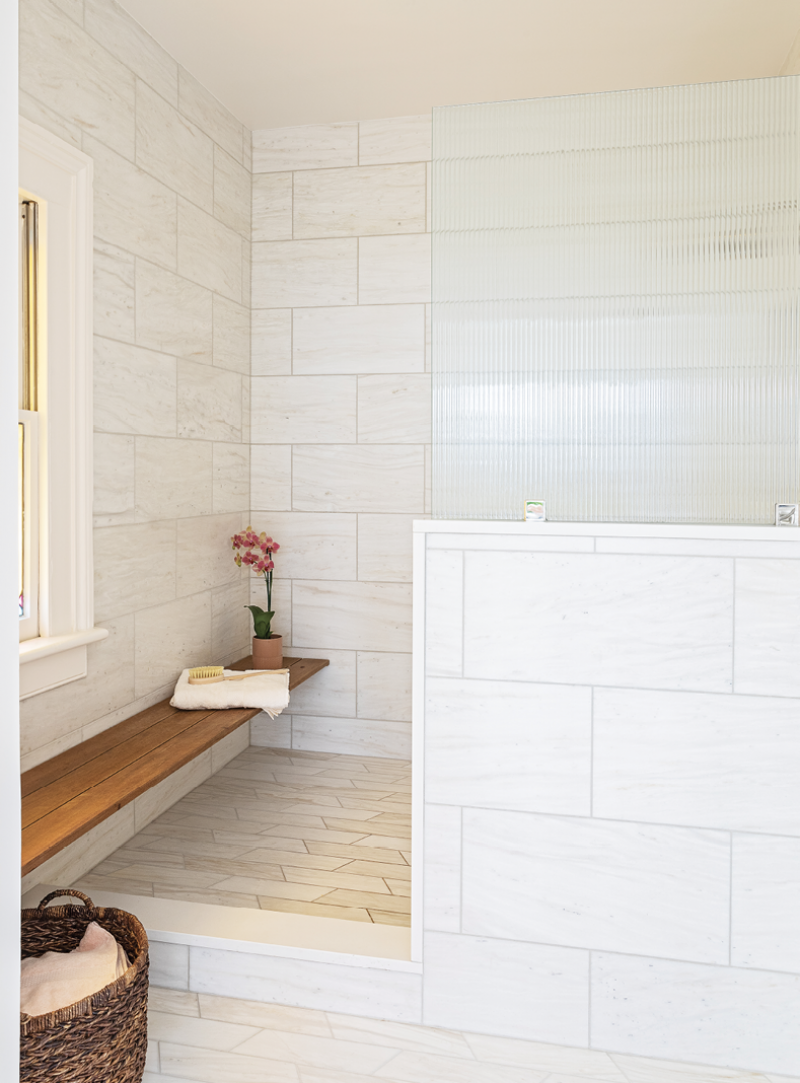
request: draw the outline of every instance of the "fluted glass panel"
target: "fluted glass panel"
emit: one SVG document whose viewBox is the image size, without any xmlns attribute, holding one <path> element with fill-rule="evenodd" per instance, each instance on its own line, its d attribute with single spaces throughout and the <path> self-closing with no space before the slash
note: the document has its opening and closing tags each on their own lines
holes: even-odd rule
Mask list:
<svg viewBox="0 0 800 1083">
<path fill-rule="evenodd" d="M 548 520 L 762 524 L 774 522 L 775 504 L 798 502 L 798 288 L 800 284 L 800 76 L 434 109 L 433 216 L 433 513 L 436 518 L 521 519 L 525 500 L 545 500 Z"/>
</svg>

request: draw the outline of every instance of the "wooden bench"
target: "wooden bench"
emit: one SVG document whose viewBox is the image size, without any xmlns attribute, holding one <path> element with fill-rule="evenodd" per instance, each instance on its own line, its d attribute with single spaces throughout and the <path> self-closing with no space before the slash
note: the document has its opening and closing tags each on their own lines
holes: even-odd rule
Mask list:
<svg viewBox="0 0 800 1083">
<path fill-rule="evenodd" d="M 27 875 L 135 799 L 177 771 L 260 713 L 257 709 L 182 711 L 170 706 L 167 699 L 139 713 L 22 774 L 22 875 Z M 294 689 L 330 663 L 325 659 L 286 658 L 283 665 L 289 669 L 289 689 Z M 253 660 L 247 657 L 229 668 L 246 670 Z"/>
</svg>

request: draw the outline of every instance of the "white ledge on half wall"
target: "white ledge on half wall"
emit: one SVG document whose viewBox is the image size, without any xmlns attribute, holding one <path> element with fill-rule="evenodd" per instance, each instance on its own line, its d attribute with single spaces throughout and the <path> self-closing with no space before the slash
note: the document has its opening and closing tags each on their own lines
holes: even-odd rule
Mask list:
<svg viewBox="0 0 800 1083">
<path fill-rule="evenodd" d="M 50 637 L 39 637 L 19 643 L 20 683 L 20 700 L 87 676 L 87 645 L 105 639 L 109 634 L 107 628 L 95 627 L 86 630 Z"/>
<path fill-rule="evenodd" d="M 718 541 L 739 541 L 787 543 L 800 543 L 800 528 L 796 527 L 718 525 L 714 524 L 677 524 L 537 521 L 505 520 L 414 520 L 413 532 L 423 534 L 461 534 L 508 535 L 524 537 L 537 536 L 576 536 L 681 539 Z"/>
<path fill-rule="evenodd" d="M 19 643 L 19 658 L 20 664 L 28 663 L 36 659 L 47 657 L 77 647 L 100 641 L 108 637 L 109 631 L 101 626 L 90 629 L 58 636 L 46 637 L 39 637 Z"/>
</svg>

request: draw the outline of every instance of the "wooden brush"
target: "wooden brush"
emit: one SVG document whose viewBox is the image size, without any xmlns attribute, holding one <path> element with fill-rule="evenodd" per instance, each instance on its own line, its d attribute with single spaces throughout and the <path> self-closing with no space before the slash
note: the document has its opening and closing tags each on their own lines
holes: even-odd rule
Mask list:
<svg viewBox="0 0 800 1083">
<path fill-rule="evenodd" d="M 247 673 L 244 672 L 230 675 L 225 675 L 223 666 L 206 666 L 190 668 L 188 672 L 188 684 L 203 684 L 218 683 L 224 681 L 236 681 L 262 674 L 266 671 L 261 670 Z"/>
</svg>

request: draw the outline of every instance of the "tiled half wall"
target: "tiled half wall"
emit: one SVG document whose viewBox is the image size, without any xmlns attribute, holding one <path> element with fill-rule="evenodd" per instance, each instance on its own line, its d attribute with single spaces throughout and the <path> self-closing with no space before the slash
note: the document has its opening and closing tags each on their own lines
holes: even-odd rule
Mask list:
<svg viewBox="0 0 800 1083">
<path fill-rule="evenodd" d="M 423 1018 L 425 1023 L 655 1057 L 797 1075 L 800 1068 L 797 1040 L 800 1011 L 800 532 L 769 528 L 701 530 L 580 524 L 446 524 L 421 524 L 418 576 L 425 576 L 424 747 L 425 849 Z"/>
</svg>

